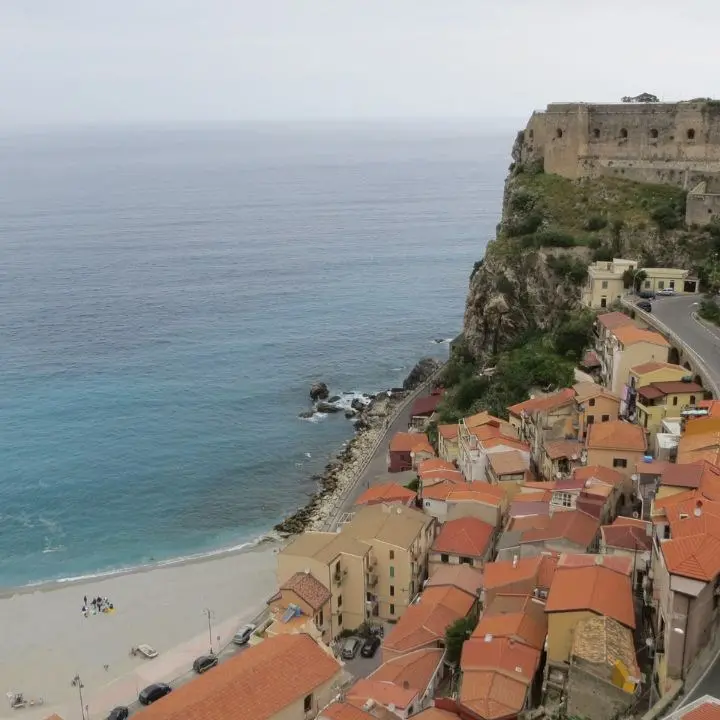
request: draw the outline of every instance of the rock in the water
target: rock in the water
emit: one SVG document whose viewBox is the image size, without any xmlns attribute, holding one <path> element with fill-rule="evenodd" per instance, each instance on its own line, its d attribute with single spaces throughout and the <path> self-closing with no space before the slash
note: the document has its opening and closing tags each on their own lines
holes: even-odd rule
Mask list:
<svg viewBox="0 0 720 720">
<path fill-rule="evenodd" d="M 428 379 L 437 369 L 441 365 L 438 360 L 431 358 L 422 358 L 411 371 L 403 383 L 403 389 L 408 390 L 412 390 L 416 388 Z"/>
<path fill-rule="evenodd" d="M 365 407 L 366 403 L 359 399 L 360 398 L 356 398 L 352 400 L 351 404 L 351 408 L 356 411 L 362 411 Z"/>
<path fill-rule="evenodd" d="M 345 411 L 345 418 L 350 419 L 354 418 L 356 415 L 356 411 L 352 409 L 350 409 Z"/>
<path fill-rule="evenodd" d="M 311 386 L 310 391 L 310 398 L 314 401 L 327 399 L 329 396 L 329 390 L 327 386 L 324 382 L 316 382 Z"/>
<path fill-rule="evenodd" d="M 341 401 L 341 396 L 337 395 L 335 395 L 327 399 L 329 403 L 334 403 L 339 401 L 340 399 Z"/>
<path fill-rule="evenodd" d="M 334 413 L 341 412 L 342 408 L 334 404 L 327 402 L 323 401 L 319 401 L 316 405 L 316 411 L 323 413 Z"/>
<path fill-rule="evenodd" d="M 300 413 L 299 413 L 298 417 L 305 419 L 307 419 L 313 417 L 314 413 L 313 409 L 308 411 L 304 411 Z"/>
</svg>

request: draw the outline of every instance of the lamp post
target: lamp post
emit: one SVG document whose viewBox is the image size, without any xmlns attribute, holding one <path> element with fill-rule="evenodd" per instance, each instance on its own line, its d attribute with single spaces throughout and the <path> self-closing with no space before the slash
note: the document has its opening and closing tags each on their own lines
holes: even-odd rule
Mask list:
<svg viewBox="0 0 720 720">
<path fill-rule="evenodd" d="M 208 608 L 204 608 L 203 613 L 207 616 L 208 624 L 209 639 L 210 647 L 209 651 L 212 656 L 213 653 L 213 645 L 212 628 L 211 621 L 214 616 L 214 612 Z"/>
<path fill-rule="evenodd" d="M 71 685 L 78 688 L 80 705 L 81 709 L 82 720 L 86 720 L 85 706 L 83 701 L 82 690 L 84 686 L 79 675 L 80 674 L 76 674 L 71 681 Z"/>
</svg>

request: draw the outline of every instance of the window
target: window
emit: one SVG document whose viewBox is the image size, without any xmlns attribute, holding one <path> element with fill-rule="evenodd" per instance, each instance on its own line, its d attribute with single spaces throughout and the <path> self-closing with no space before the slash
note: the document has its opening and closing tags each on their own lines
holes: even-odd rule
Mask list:
<svg viewBox="0 0 720 720">
<path fill-rule="evenodd" d="M 602 417 L 601 421 L 603 422 L 607 422 L 610 420 L 610 416 L 607 414 L 603 414 Z"/>
<path fill-rule="evenodd" d="M 561 128 L 557 128 L 556 131 L 556 136 L 559 140 L 560 139 L 563 137 L 563 131 Z"/>
<path fill-rule="evenodd" d="M 389 607 L 389 613 L 392 615 L 396 614 L 395 613 L 395 606 L 394 604 L 390 604 Z"/>
<path fill-rule="evenodd" d="M 320 610 L 316 617 L 316 625 L 321 626 L 324 624 L 324 617 L 323 612 L 324 611 Z"/>
<path fill-rule="evenodd" d="M 372 593 L 368 592 L 366 592 L 366 599 L 368 602 L 372 601 Z"/>
<path fill-rule="evenodd" d="M 628 135 L 628 132 L 626 128 L 621 128 L 620 130 L 620 134 L 619 134 L 621 139 L 627 139 Z"/>
<path fill-rule="evenodd" d="M 626 468 L 627 466 L 627 460 L 622 458 L 614 458 L 613 461 L 613 467 L 616 468 Z"/>
<path fill-rule="evenodd" d="M 390 550 L 389 553 L 389 559 L 392 560 L 396 557 L 395 556 L 394 550 Z"/>
<path fill-rule="evenodd" d="M 644 283 L 644 288 L 646 289 L 650 289 L 651 285 L 651 281 L 647 280 Z"/>
<path fill-rule="evenodd" d="M 572 497 L 570 493 L 557 493 L 553 498 L 553 504 L 560 505 L 564 507 L 572 507 Z"/>
<path fill-rule="evenodd" d="M 342 607 L 342 595 L 339 595 L 337 599 L 337 606 L 338 608 Z"/>
<path fill-rule="evenodd" d="M 653 127 L 650 131 L 650 138 L 653 139 L 657 139 L 658 137 L 658 130 L 654 128 Z"/>
<path fill-rule="evenodd" d="M 311 711 L 313 703 L 313 697 L 311 693 L 304 698 L 304 712 L 307 713 Z"/>
<path fill-rule="evenodd" d="M 590 407 L 594 407 L 596 403 L 596 399 L 594 398 L 590 398 L 588 404 Z"/>
<path fill-rule="evenodd" d="M 664 289 L 665 284 L 664 281 L 658 281 L 658 289 Z"/>
<path fill-rule="evenodd" d="M 669 287 L 670 289 L 674 289 L 675 287 L 675 282 L 676 281 L 673 280 L 669 281 Z"/>
<path fill-rule="evenodd" d="M 589 425 L 594 424 L 594 417 L 593 415 L 589 415 L 587 418 L 587 424 Z"/>
<path fill-rule="evenodd" d="M 689 400 L 689 404 L 691 405 L 695 405 L 696 401 L 696 396 L 692 395 L 690 395 Z"/>
<path fill-rule="evenodd" d="M 603 296 L 601 299 L 600 303 L 600 307 L 602 308 L 606 308 L 607 306 L 607 297 Z"/>
<path fill-rule="evenodd" d="M 602 289 L 607 289 L 608 287 L 608 282 L 607 280 L 603 280 L 601 284 Z"/>
<path fill-rule="evenodd" d="M 672 405 L 675 406 L 678 404 L 678 400 L 677 396 L 673 396 L 672 399 Z"/>
<path fill-rule="evenodd" d="M 534 133 L 533 129 L 530 129 L 528 132 L 529 139 L 532 140 L 534 137 Z"/>
<path fill-rule="evenodd" d="M 341 570 L 340 566 L 340 562 L 337 562 L 335 566 L 335 574 L 338 575 L 340 574 Z"/>
<path fill-rule="evenodd" d="M 593 131 L 593 136 L 595 139 L 599 139 L 600 137 L 600 129 L 598 128 L 594 128 Z"/>
<path fill-rule="evenodd" d="M 338 625 L 342 625 L 343 618 L 342 613 L 339 613 L 337 617 L 337 619 Z"/>
<path fill-rule="evenodd" d="M 395 587 L 394 585 L 390 585 L 390 596 L 393 597 L 395 596 Z"/>
<path fill-rule="evenodd" d="M 441 562 L 444 563 L 448 563 L 449 561 L 449 555 L 447 554 L 441 554 Z"/>
<path fill-rule="evenodd" d="M 472 565 L 472 558 L 468 557 L 462 557 L 461 555 L 460 560 L 460 564 L 463 564 Z"/>
<path fill-rule="evenodd" d="M 688 140 L 694 140 L 695 138 L 695 131 L 693 128 L 689 128 L 691 129 L 688 129 L 686 134 Z"/>
<path fill-rule="evenodd" d="M 390 577 L 393 578 L 395 577 L 394 566 L 390 566 L 389 571 Z"/>
</svg>

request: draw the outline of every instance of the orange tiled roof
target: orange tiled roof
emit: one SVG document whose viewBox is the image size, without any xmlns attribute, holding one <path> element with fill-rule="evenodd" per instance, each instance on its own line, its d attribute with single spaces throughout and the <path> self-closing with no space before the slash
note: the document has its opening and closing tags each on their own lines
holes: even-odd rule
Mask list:
<svg viewBox="0 0 720 720">
<path fill-rule="evenodd" d="M 433 573 L 427 581 L 426 588 L 433 587 L 452 586 L 462 590 L 471 595 L 475 595 L 482 587 L 483 572 L 466 564 L 444 564 L 433 570 Z"/>
<path fill-rule="evenodd" d="M 529 463 L 523 455 L 515 450 L 512 451 L 492 453 L 488 454 L 488 460 L 493 470 L 497 476 L 516 474 L 523 473 L 528 469 Z"/>
<path fill-rule="evenodd" d="M 412 703 L 418 695 L 418 689 L 410 687 L 406 688 L 390 682 L 385 682 L 368 678 L 360 678 L 347 691 L 345 695 L 346 702 L 362 708 L 370 698 L 385 706 L 394 705 L 399 709 L 405 709 Z"/>
<path fill-rule="evenodd" d="M 558 569 L 555 573 L 546 604 L 546 612 L 569 612 L 581 610 L 588 610 L 604 616 L 611 617 L 627 627 L 635 629 L 635 621 L 631 578 L 599 565 L 588 567 Z"/>
<path fill-rule="evenodd" d="M 391 452 L 427 452 L 434 455 L 434 450 L 430 444 L 425 433 L 397 432 L 391 440 L 389 448 Z"/>
<path fill-rule="evenodd" d="M 578 553 L 562 553 L 558 559 L 557 567 L 559 569 L 587 567 L 592 567 L 598 565 L 623 575 L 628 576 L 632 575 L 633 562 L 633 558 L 621 555 Z"/>
<path fill-rule="evenodd" d="M 189 717 L 201 717 L 216 720 L 269 720 L 293 703 L 299 701 L 339 673 L 341 668 L 337 661 L 320 648 L 309 635 L 300 633 L 271 637 L 220 664 L 210 672 L 206 673 L 179 687 L 161 701 L 142 710 L 138 716 L 146 720 L 184 720 Z"/>
<path fill-rule="evenodd" d="M 580 467 L 573 469 L 573 478 L 585 481 L 595 479 L 614 487 L 620 483 L 624 482 L 625 478 L 621 473 L 608 467 L 596 465 Z"/>
<path fill-rule="evenodd" d="M 375 714 L 371 714 L 354 705 L 344 702 L 334 702 L 333 704 L 323 709 L 318 717 L 318 720 L 377 720 L 380 716 L 387 720 L 394 720 L 397 716 L 384 709 L 380 709 L 381 715 L 379 713 L 377 707 L 374 711 Z"/>
<path fill-rule="evenodd" d="M 529 683 L 533 677 L 538 665 L 540 657 L 540 651 L 506 637 L 496 638 L 472 637 L 465 642 L 462 649 L 461 666 L 463 672 L 474 670 L 496 670 Z"/>
<path fill-rule="evenodd" d="M 459 716 L 455 713 L 435 707 L 429 707 L 422 711 L 417 715 L 413 716 L 414 720 L 459 720 Z"/>
<path fill-rule="evenodd" d="M 541 569 L 548 556 L 542 555 L 531 558 L 519 558 L 514 566 L 512 560 L 486 563 L 483 573 L 483 584 L 486 589 L 493 589 L 525 581 L 534 581 L 538 587 L 549 587 L 549 582 L 546 586 L 540 582 Z"/>
<path fill-rule="evenodd" d="M 460 692 L 460 703 L 476 715 L 487 720 L 499 720 L 506 717 L 516 717 L 524 707 L 529 687 L 523 680 L 512 678 L 497 672 L 489 671 L 472 671 L 464 672 Z"/>
<path fill-rule="evenodd" d="M 590 547 L 599 529 L 599 520 L 579 510 L 568 510 L 554 513 L 545 527 L 524 531 L 521 538 L 522 543 L 543 541 L 561 539 L 565 539 L 575 544 L 586 548 Z"/>
<path fill-rule="evenodd" d="M 688 373 L 685 369 L 680 366 L 669 363 L 656 361 L 645 362 L 631 368 L 630 371 L 638 375 L 642 375 L 662 369 L 677 369 L 682 370 Z"/>
<path fill-rule="evenodd" d="M 566 388 L 551 394 L 533 398 L 509 407 L 508 410 L 513 415 L 519 416 L 524 412 L 528 414 L 555 409 L 575 402 L 575 391 L 571 388 Z"/>
<path fill-rule="evenodd" d="M 399 653 L 412 651 L 426 646 L 444 638 L 446 628 L 456 620 L 466 616 L 475 603 L 476 597 L 455 587 L 427 587 L 421 596 L 419 602 L 408 607 L 383 642 L 383 647 Z"/>
<path fill-rule="evenodd" d="M 616 522 L 610 525 L 601 526 L 601 534 L 604 544 L 609 547 L 625 549 L 634 552 L 646 551 L 652 549 L 652 538 L 647 533 L 646 527 L 638 527 L 633 525 L 620 523 Z M 650 522 L 646 525 L 650 528 Z"/>
<path fill-rule="evenodd" d="M 642 329 L 634 326 L 626 325 L 614 329 L 612 333 L 624 347 L 642 342 L 663 347 L 669 348 L 670 344 L 663 336 L 656 332 Z"/>
<path fill-rule="evenodd" d="M 720 720 L 720 702 L 716 698 L 709 696 L 709 700 L 680 715 L 681 720 Z M 679 713 L 682 711 L 675 711 Z"/>
<path fill-rule="evenodd" d="M 446 440 L 451 441 L 456 439 L 458 435 L 459 431 L 459 427 L 457 423 L 452 424 L 441 424 L 437 426 L 438 434 Z"/>
<path fill-rule="evenodd" d="M 423 470 L 418 473 L 423 485 L 433 485 L 441 482 L 454 483 L 452 484 L 465 482 L 465 478 L 461 472 L 455 469 L 451 470 L 441 469 L 437 469 L 433 470 Z"/>
<path fill-rule="evenodd" d="M 293 592 L 315 610 L 319 610 L 331 599 L 331 593 L 329 589 L 309 572 L 298 572 L 293 575 L 284 583 L 280 587 L 281 590 L 289 590 Z"/>
<path fill-rule="evenodd" d="M 600 423 L 590 425 L 586 442 L 587 449 L 606 449 L 645 452 L 647 446 L 645 432 L 643 428 L 637 425 L 619 420 Z"/>
<path fill-rule="evenodd" d="M 692 536 L 662 541 L 661 548 L 669 573 L 702 581 L 709 582 L 713 581 L 720 572 L 720 539 L 702 534 L 697 534 Z"/>
<path fill-rule="evenodd" d="M 464 424 L 468 429 L 483 426 L 481 425 L 493 424 L 499 427 L 507 422 L 490 414 L 486 410 L 471 416 L 464 418 Z"/>
<path fill-rule="evenodd" d="M 457 467 L 452 462 L 439 458 L 430 458 L 420 462 L 417 467 L 418 473 L 434 471 L 438 470 L 457 471 Z"/>
<path fill-rule="evenodd" d="M 553 460 L 564 458 L 569 458 L 574 455 L 579 457 L 582 447 L 581 441 L 576 440 L 556 440 L 558 441 L 544 442 L 545 451 L 549 458 Z"/>
<path fill-rule="evenodd" d="M 503 495 L 499 495 L 494 492 L 489 492 L 486 488 L 467 490 L 461 489 L 461 486 L 457 485 L 450 488 L 450 492 L 447 497 L 448 502 L 472 501 L 500 508 L 507 496 L 503 488 L 486 484 L 488 488 L 495 488 L 503 491 Z M 472 483 L 476 485 L 479 483 Z"/>
<path fill-rule="evenodd" d="M 397 686 L 413 688 L 421 695 L 427 687 L 436 672 L 438 667 L 443 660 L 444 650 L 440 648 L 425 648 L 390 659 L 384 663 L 368 676 L 369 680 L 393 683 Z"/>
<path fill-rule="evenodd" d="M 620 327 L 634 324 L 633 320 L 627 315 L 621 312 L 614 311 L 598 315 L 597 322 L 610 330 Z"/>
<path fill-rule="evenodd" d="M 500 436 L 490 438 L 482 441 L 482 444 L 485 449 L 489 449 L 502 446 L 521 451 L 530 452 L 530 445 L 519 440 L 512 439 L 505 435 L 498 435 Z"/>
<path fill-rule="evenodd" d="M 401 485 L 396 483 L 386 483 L 377 485 L 371 487 L 361 494 L 354 504 L 361 505 L 381 503 L 400 503 L 407 504 L 413 501 L 416 497 L 416 493 Z"/>
<path fill-rule="evenodd" d="M 605 387 L 594 382 L 584 382 L 576 383 L 573 387 L 577 401 L 582 403 L 592 398 L 596 398 L 601 396 L 615 401 L 620 402 L 620 398 Z"/>
<path fill-rule="evenodd" d="M 523 605 L 520 610 L 512 612 L 494 612 L 493 607 L 498 604 L 498 598 L 486 609 L 479 623 L 472 634 L 472 638 L 484 639 L 487 635 L 496 638 L 511 638 L 539 651 L 543 649 L 547 632 L 547 617 L 544 611 L 544 604 L 535 601 L 528 595 L 523 600 Z"/>
<path fill-rule="evenodd" d="M 494 527 L 475 517 L 461 517 L 444 523 L 432 546 L 432 552 L 480 558 L 484 556 L 493 539 Z"/>
</svg>

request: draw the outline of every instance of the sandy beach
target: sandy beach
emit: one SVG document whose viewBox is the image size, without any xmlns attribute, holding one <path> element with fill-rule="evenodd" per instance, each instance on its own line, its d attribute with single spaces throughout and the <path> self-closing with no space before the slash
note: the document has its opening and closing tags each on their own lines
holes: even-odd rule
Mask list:
<svg viewBox="0 0 720 720">
<path fill-rule="evenodd" d="M 275 588 L 275 551 L 279 545 L 264 545 L 254 550 L 85 582 L 32 587 L 0 596 L 0 692 L 21 691 L 28 698 L 44 698 L 43 707 L 12 710 L 5 697 L 0 698 L 0 717 L 44 718 L 56 711 L 64 719 L 81 718 L 78 691 L 70 683 L 78 672 L 85 687 L 83 694 L 91 718 L 101 718 L 115 705 L 128 703 L 137 697 L 137 691 L 151 682 L 174 679 L 190 668 L 194 658 L 208 651 L 209 637 L 204 607 L 213 609 L 214 648 L 219 634 L 224 645 L 239 626 L 255 617 Z M 81 612 L 84 595 L 107 597 L 116 607 L 115 613 L 84 617 Z M 142 643 L 151 644 L 161 655 L 152 661 L 130 656 L 130 647 Z"/>
</svg>

